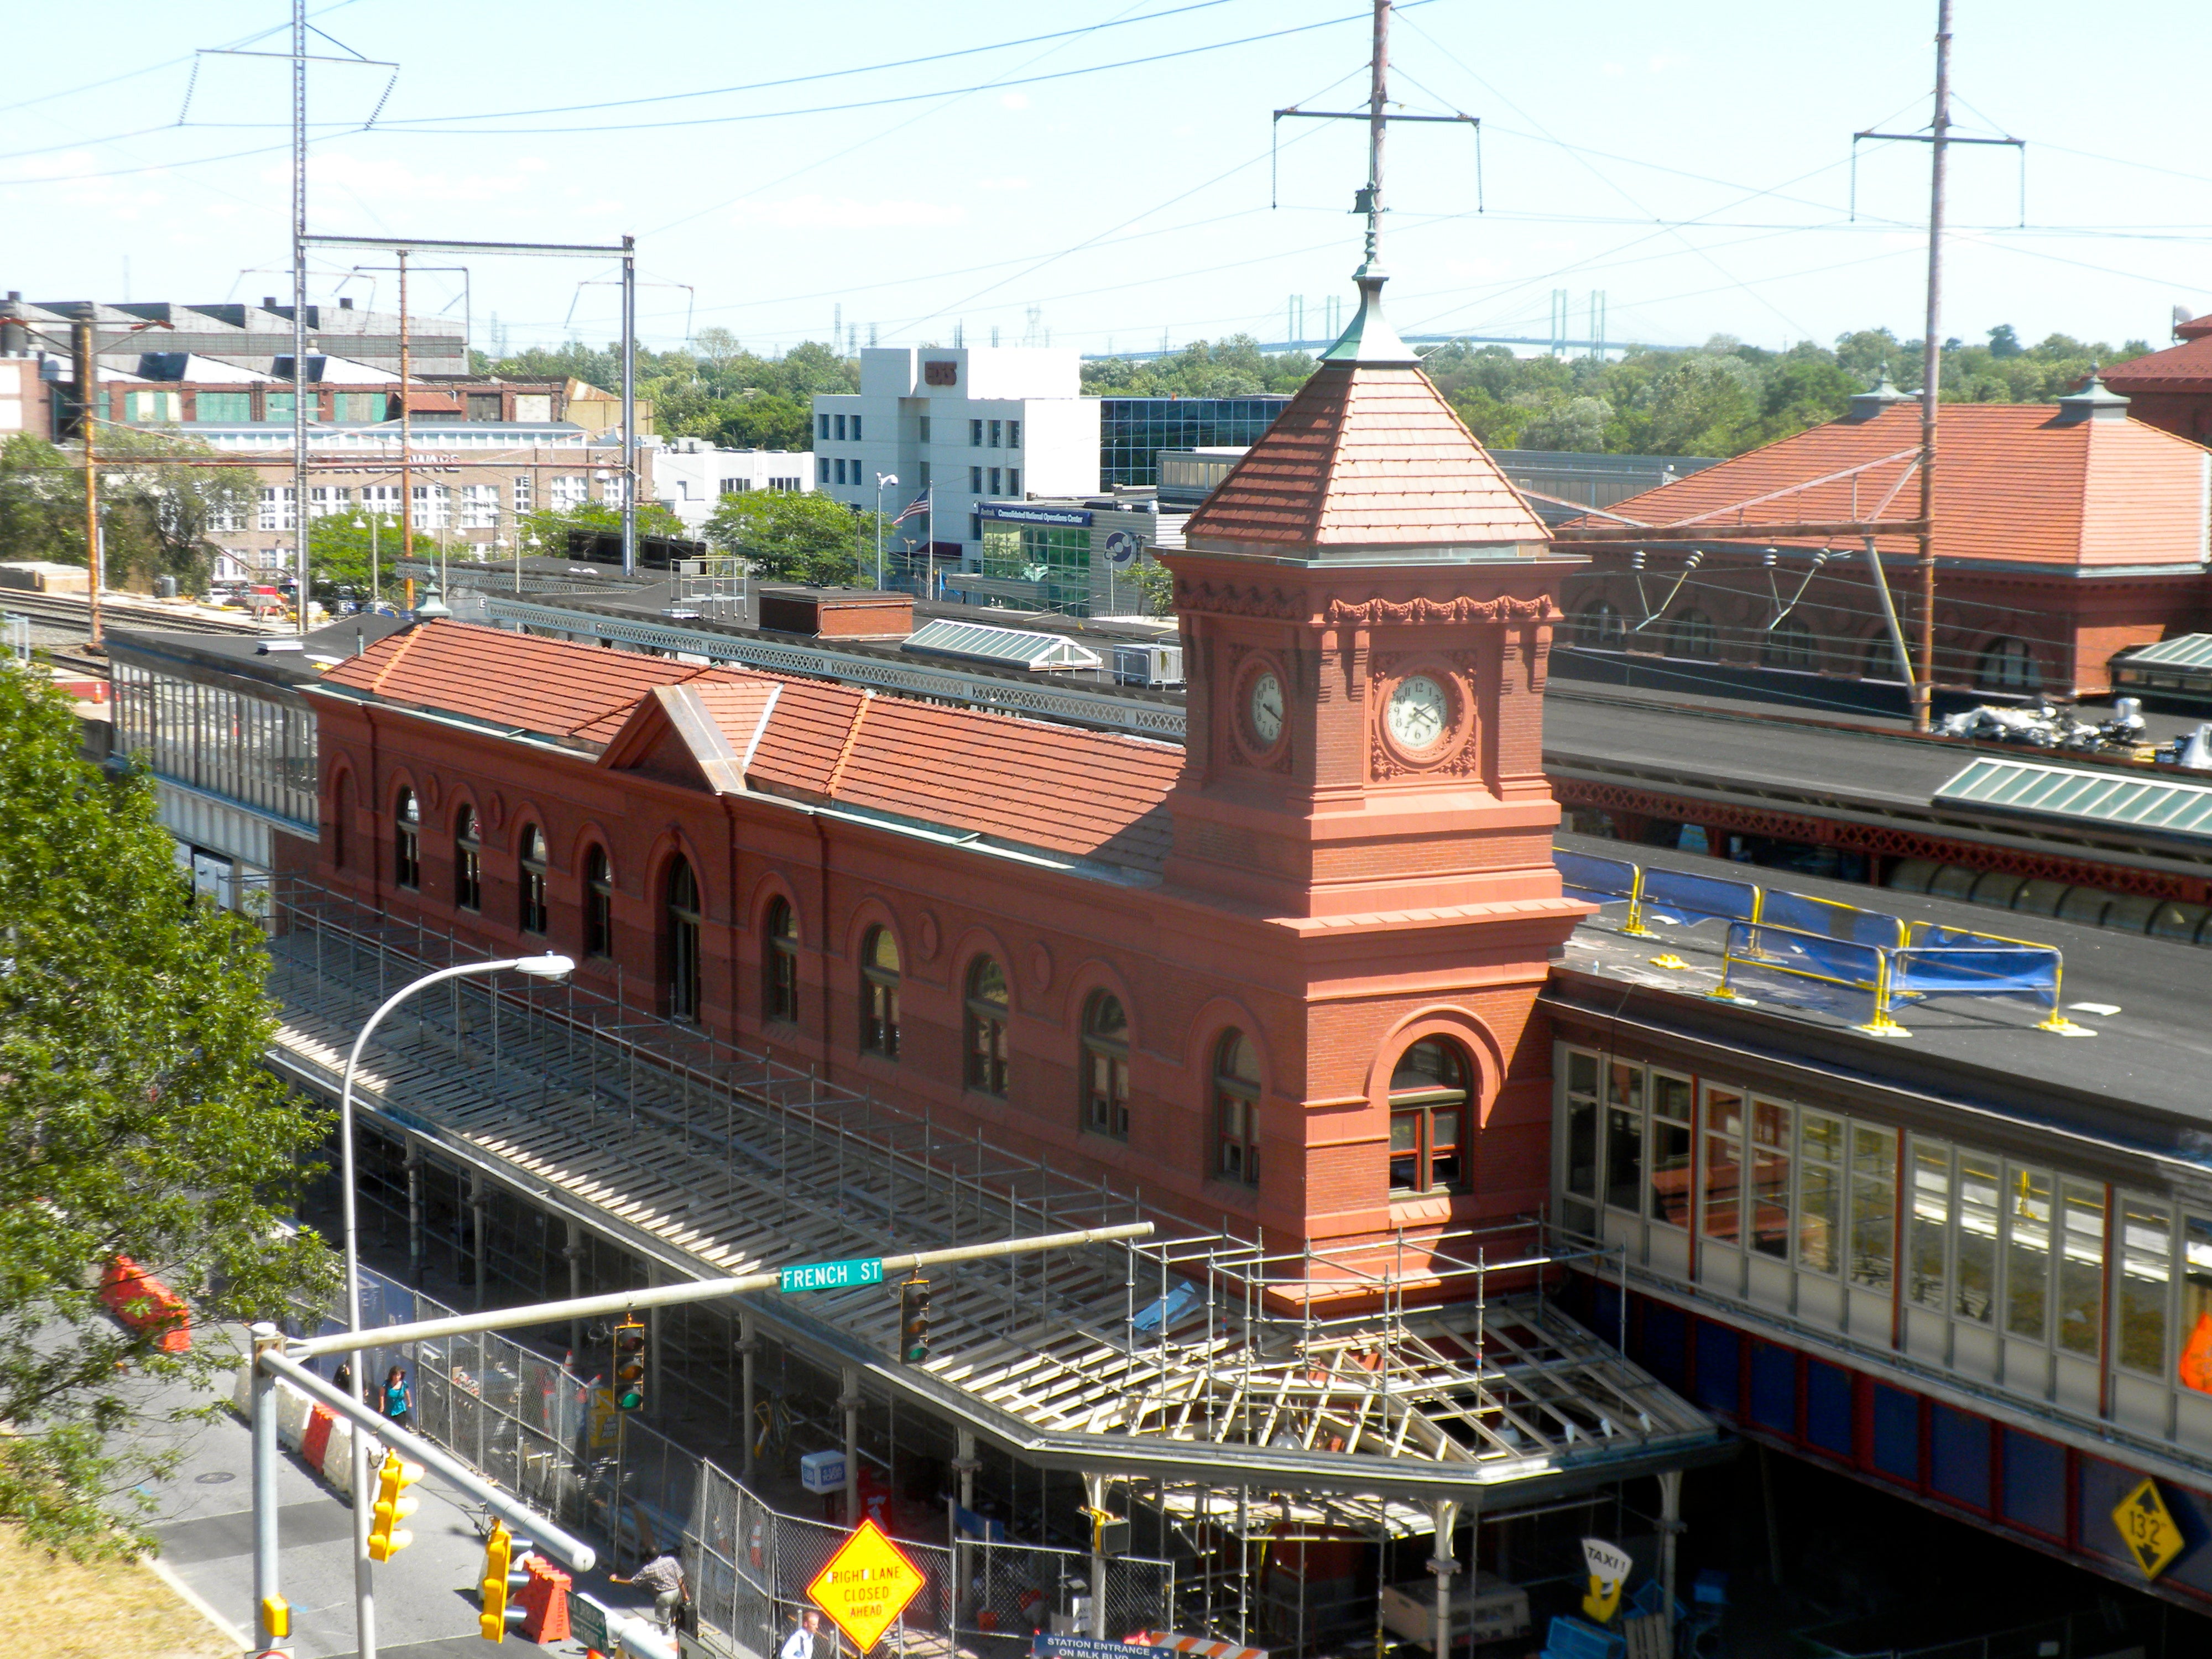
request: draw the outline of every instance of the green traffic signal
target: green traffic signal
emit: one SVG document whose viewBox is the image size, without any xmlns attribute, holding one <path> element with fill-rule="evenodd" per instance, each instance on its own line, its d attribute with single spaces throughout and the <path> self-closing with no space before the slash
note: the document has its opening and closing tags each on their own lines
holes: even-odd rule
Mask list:
<svg viewBox="0 0 2212 1659">
<path fill-rule="evenodd" d="M 613 1398 L 617 1409 L 624 1413 L 641 1411 L 646 1404 L 647 1331 L 645 1324 L 629 1320 L 614 1329 Z"/>
</svg>

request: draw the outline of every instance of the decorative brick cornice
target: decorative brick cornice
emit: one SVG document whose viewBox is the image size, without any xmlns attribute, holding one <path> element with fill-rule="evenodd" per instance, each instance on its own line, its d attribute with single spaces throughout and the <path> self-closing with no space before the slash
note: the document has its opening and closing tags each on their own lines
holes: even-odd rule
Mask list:
<svg viewBox="0 0 2212 1659">
<path fill-rule="evenodd" d="M 1401 603 L 1376 598 L 1357 603 L 1331 599 L 1325 617 L 1330 627 L 1357 625 L 1372 627 L 1389 624 L 1500 623 L 1552 620 L 1558 616 L 1548 594 L 1531 599 L 1502 596 L 1484 600 L 1461 595 L 1444 601 L 1419 597 Z"/>
<path fill-rule="evenodd" d="M 1249 616 L 1296 622 L 1310 621 L 1310 611 L 1295 596 L 1279 586 L 1243 586 L 1180 579 L 1176 585 L 1176 606 L 1179 611 Z"/>
</svg>

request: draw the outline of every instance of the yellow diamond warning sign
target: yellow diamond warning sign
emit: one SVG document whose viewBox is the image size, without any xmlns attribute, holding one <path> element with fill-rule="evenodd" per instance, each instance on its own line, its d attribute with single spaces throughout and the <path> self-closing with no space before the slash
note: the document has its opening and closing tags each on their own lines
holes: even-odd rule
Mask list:
<svg viewBox="0 0 2212 1659">
<path fill-rule="evenodd" d="M 864 1520 L 809 1586 L 808 1594 L 863 1655 L 868 1652 L 924 1585 L 923 1573 L 872 1520 Z"/>
<path fill-rule="evenodd" d="M 2113 1520 L 2130 1554 L 2148 1580 L 2155 1578 L 2178 1557 L 2185 1545 L 2183 1534 L 2164 1502 L 2154 1480 L 2146 1478 L 2112 1512 Z"/>
</svg>

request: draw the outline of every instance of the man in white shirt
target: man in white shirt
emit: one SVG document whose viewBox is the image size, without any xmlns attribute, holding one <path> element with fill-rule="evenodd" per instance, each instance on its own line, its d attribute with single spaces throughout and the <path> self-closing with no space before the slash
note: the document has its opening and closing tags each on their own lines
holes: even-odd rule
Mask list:
<svg viewBox="0 0 2212 1659">
<path fill-rule="evenodd" d="M 778 1659 L 814 1659 L 817 1636 L 820 1625 L 820 1613 L 809 1607 L 778 1651 Z"/>
</svg>

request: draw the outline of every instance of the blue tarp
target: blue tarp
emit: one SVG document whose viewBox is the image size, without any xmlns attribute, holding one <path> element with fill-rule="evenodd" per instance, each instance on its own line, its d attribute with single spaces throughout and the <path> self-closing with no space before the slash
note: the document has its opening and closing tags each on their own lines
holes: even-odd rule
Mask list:
<svg viewBox="0 0 2212 1659">
<path fill-rule="evenodd" d="M 1694 925 L 1707 921 L 1753 921 L 1757 917 L 1761 890 L 1753 883 L 1658 868 L 1645 869 L 1642 893 L 1646 920 Z"/>
<path fill-rule="evenodd" d="M 1915 928 L 1913 945 L 1892 954 L 1892 995 L 2033 995 L 2055 1009 L 2063 957 L 2057 948 L 2010 942 L 1966 932 L 1925 926 Z"/>
<path fill-rule="evenodd" d="M 1568 896 L 1601 904 L 1626 901 L 1632 896 L 1638 872 L 1637 866 L 1630 862 L 1554 849 L 1553 857 Z"/>
<path fill-rule="evenodd" d="M 1769 890 L 1765 895 L 1759 919 L 1762 923 L 1814 933 L 1863 945 L 1892 948 L 1905 944 L 1904 923 L 1894 915 L 1784 891 Z"/>
</svg>

